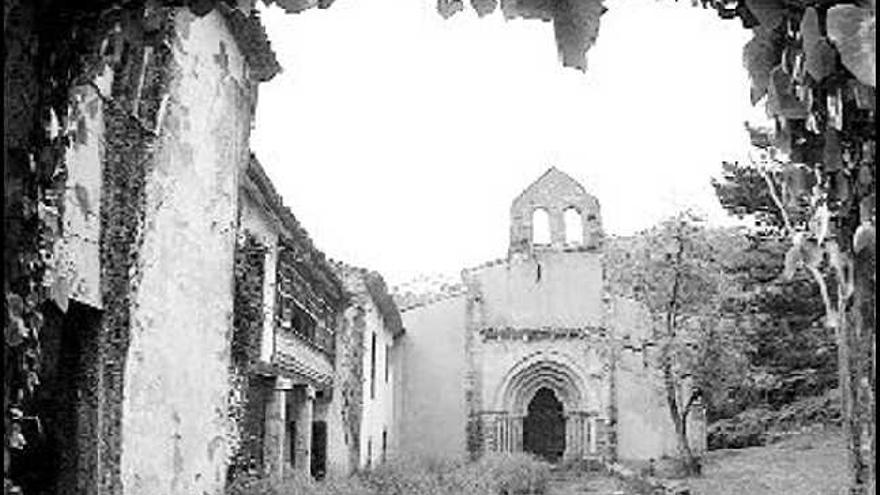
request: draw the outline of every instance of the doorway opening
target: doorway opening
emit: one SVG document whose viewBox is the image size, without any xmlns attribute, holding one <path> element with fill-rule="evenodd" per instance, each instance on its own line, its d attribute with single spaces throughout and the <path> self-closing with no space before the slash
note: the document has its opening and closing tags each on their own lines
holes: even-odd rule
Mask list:
<svg viewBox="0 0 880 495">
<path fill-rule="evenodd" d="M 557 398 L 554 392 L 547 388 L 540 388 L 529 404 L 526 416 L 523 421 L 523 449 L 540 457 L 552 463 L 556 463 L 562 458 L 565 447 L 565 421 L 562 403 Z"/>
<path fill-rule="evenodd" d="M 31 403 L 26 404 L 25 416 L 21 422 L 24 433 L 29 442 L 22 450 L 9 452 L 8 471 L 20 484 L 24 493 L 68 495 L 97 492 L 98 452 L 100 436 L 99 426 L 99 375 L 101 371 L 100 348 L 101 312 L 90 306 L 71 300 L 65 313 L 51 303 L 44 304 L 42 311 L 45 319 L 40 336 L 40 385 Z"/>
</svg>

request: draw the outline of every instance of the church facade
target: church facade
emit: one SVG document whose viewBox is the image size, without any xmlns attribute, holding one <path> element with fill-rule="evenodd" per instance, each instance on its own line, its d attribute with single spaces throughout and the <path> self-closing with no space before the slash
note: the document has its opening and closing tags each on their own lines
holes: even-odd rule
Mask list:
<svg viewBox="0 0 880 495">
<path fill-rule="evenodd" d="M 400 345 L 399 401 L 397 410 L 398 454 L 406 457 L 443 458 L 479 455 L 486 452 L 531 452 L 553 462 L 592 459 L 646 460 L 676 454 L 675 434 L 658 371 L 652 360 L 651 318 L 643 304 L 613 296 L 604 279 L 603 238 L 599 203 L 576 180 L 552 167 L 513 201 L 511 209 L 510 244 L 507 258 L 462 271 L 461 285 L 429 300 L 400 303 L 405 334 Z M 698 451 L 705 449 L 705 420 L 697 413 L 689 423 L 691 447 Z"/>
</svg>

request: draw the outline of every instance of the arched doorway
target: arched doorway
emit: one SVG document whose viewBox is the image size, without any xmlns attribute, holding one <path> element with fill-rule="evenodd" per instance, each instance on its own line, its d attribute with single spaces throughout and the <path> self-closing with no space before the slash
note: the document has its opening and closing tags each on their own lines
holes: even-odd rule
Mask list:
<svg viewBox="0 0 880 495">
<path fill-rule="evenodd" d="M 565 450 L 565 422 L 563 406 L 553 391 L 548 388 L 540 388 L 529 403 L 527 409 L 527 414 L 523 420 L 523 450 L 534 454 L 550 462 L 558 462 L 562 457 Z"/>
</svg>

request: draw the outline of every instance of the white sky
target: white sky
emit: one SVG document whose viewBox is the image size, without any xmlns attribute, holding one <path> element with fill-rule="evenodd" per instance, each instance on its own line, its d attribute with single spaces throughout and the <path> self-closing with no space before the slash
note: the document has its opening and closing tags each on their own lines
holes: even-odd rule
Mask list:
<svg viewBox="0 0 880 495">
<path fill-rule="evenodd" d="M 392 285 L 423 273 L 452 272 L 506 255 L 508 239 L 508 209 L 513 198 L 552 164 L 581 181 L 601 202 L 605 231 L 614 234 L 628 234 L 647 227 L 685 206 L 699 206 L 716 222 L 725 220 L 708 181 L 724 160 L 743 159 L 749 146 L 742 123 L 754 113 L 749 104 L 747 75 L 741 64 L 741 49 L 749 37 L 738 21 L 722 21 L 712 12 L 667 0 L 609 0 L 597 43 L 588 54 L 587 74 L 560 67 L 551 24 L 537 21 L 505 21 L 500 12 L 480 20 L 469 8 L 446 21 L 435 12 L 435 0 L 337 0 L 331 8 L 289 16 L 277 8 L 263 9 L 263 19 L 284 72 L 261 86 L 252 147 L 279 191 L 319 248 L 331 257 L 380 271 Z"/>
</svg>

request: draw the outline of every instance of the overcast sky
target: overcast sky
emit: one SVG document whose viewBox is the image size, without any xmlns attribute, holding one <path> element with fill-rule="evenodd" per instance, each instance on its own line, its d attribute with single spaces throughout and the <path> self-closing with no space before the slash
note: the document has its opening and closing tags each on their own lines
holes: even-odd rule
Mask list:
<svg viewBox="0 0 880 495">
<path fill-rule="evenodd" d="M 709 182 L 724 160 L 743 159 L 749 146 L 742 123 L 755 112 L 749 105 L 747 76 L 741 64 L 741 48 L 749 37 L 738 21 L 721 21 L 713 12 L 666 0 L 608 0 L 597 43 L 588 54 L 587 74 L 560 67 L 550 24 L 537 21 L 505 21 L 500 12 L 481 20 L 468 9 L 445 21 L 435 11 L 435 0 L 337 0 L 330 9 L 287 15 L 277 8 L 263 8 L 263 19 L 284 72 L 261 86 L 252 146 L 277 188 L 320 249 L 333 258 L 380 271 L 392 285 L 422 273 L 452 272 L 506 255 L 509 205 L 515 196 L 552 164 L 578 179 L 601 203 L 605 230 L 612 234 L 631 234 L 687 206 L 702 208 L 715 223 L 724 219 Z"/>
</svg>

